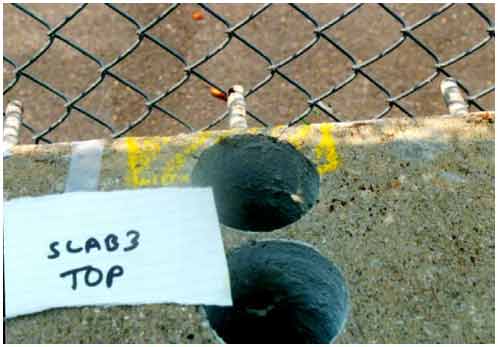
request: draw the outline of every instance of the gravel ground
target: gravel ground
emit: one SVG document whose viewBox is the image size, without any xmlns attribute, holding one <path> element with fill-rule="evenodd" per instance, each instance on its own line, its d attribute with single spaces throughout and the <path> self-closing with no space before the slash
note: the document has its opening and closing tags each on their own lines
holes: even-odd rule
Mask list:
<svg viewBox="0 0 498 347">
<path fill-rule="evenodd" d="M 108 63 L 125 50 L 136 40 L 136 30 L 129 22 L 102 4 L 90 4 L 61 30 L 62 34 Z M 287 5 L 279 4 L 272 6 L 237 32 L 276 61 L 287 58 L 313 39 L 313 26 L 299 13 Z M 184 56 L 189 63 L 197 60 L 226 38 L 224 25 L 206 12 L 204 20 L 194 21 L 191 14 L 200 9 L 197 5 L 186 4 L 180 6 L 150 31 Z M 401 25 L 375 4 L 367 4 L 326 32 L 344 45 L 360 60 L 365 60 L 383 50 L 399 38 Z M 486 24 L 468 5 L 458 4 L 416 30 L 415 34 L 445 60 L 473 46 L 486 36 Z M 57 39 L 50 49 L 27 70 L 71 97 L 76 96 L 98 78 L 99 72 L 95 63 Z M 162 49 L 145 39 L 135 51 L 111 70 L 134 83 L 152 96 L 157 96 L 170 87 L 184 75 L 183 65 Z M 298 59 L 284 67 L 282 71 L 317 96 L 341 81 L 351 73 L 351 64 L 340 51 L 322 39 L 319 43 Z M 197 70 L 226 90 L 234 84 L 241 84 L 248 88 L 268 76 L 267 62 L 235 39 L 226 48 Z M 401 47 L 367 68 L 367 72 L 379 79 L 395 96 L 433 73 L 434 62 L 426 52 L 408 39 Z M 78 104 L 121 130 L 146 110 L 142 96 L 107 76 L 103 83 Z M 306 98 L 293 86 L 277 75 L 270 83 L 247 99 L 248 109 L 270 124 L 284 124 L 306 110 Z M 193 76 L 187 83 L 160 103 L 196 128 L 204 127 L 224 111 L 224 102 L 210 96 L 206 83 Z M 10 5 L 4 7 L 4 53 L 21 65 L 47 42 L 47 29 Z M 382 111 L 387 103 L 379 90 L 364 77 L 359 76 L 348 86 L 325 100 L 347 120 L 366 119 Z M 16 86 L 5 95 L 4 102 L 16 98 L 25 102 L 25 120 L 39 131 L 46 128 L 64 113 L 64 102 L 22 76 Z M 473 94 L 494 84 L 494 40 L 479 51 L 446 69 L 467 85 Z M 67 141 L 109 137 L 111 132 L 74 110 L 68 119 L 48 136 L 53 141 Z M 404 99 L 401 104 L 418 116 L 446 113 L 439 89 L 439 77 L 422 90 Z M 128 134 L 134 136 L 169 135 L 187 131 L 181 124 L 154 110 L 149 118 Z M 30 8 L 54 26 L 76 8 L 77 4 L 28 4 Z M 414 23 L 439 8 L 441 4 L 390 4 L 391 8 L 403 16 L 407 23 Z M 147 24 L 167 8 L 167 4 L 117 5 L 142 24 Z M 212 8 L 232 23 L 240 21 L 262 5 L 258 4 L 212 4 Z M 322 24 L 341 14 L 351 4 L 307 4 L 301 6 Z M 14 68 L 4 63 L 4 85 L 14 78 Z M 481 105 L 494 110 L 494 92 L 481 99 Z M 494 4 L 481 4 L 480 8 L 494 21 Z M 308 122 L 320 122 L 328 119 L 318 111 L 314 111 Z M 32 143 L 30 131 L 22 130 L 21 143 Z M 396 108 L 387 116 L 392 117 L 402 115 Z M 225 128 L 228 124 L 222 123 L 217 128 Z M 251 119 L 250 126 L 259 125 Z"/>
</svg>

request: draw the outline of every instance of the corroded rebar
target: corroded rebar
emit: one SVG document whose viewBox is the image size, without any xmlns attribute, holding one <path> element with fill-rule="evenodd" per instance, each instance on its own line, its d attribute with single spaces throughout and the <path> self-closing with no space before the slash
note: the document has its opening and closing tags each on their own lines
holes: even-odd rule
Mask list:
<svg viewBox="0 0 498 347">
<path fill-rule="evenodd" d="M 3 136 L 4 154 L 13 146 L 17 145 L 19 141 L 19 135 L 20 127 L 22 120 L 23 107 L 21 102 L 17 100 L 12 100 L 14 101 L 9 102 L 6 108 L 5 114 Z"/>
<path fill-rule="evenodd" d="M 457 116 L 464 115 L 468 113 L 468 105 L 463 96 L 457 84 L 455 79 L 451 78 L 445 78 L 441 83 L 441 91 L 444 100 L 448 108 L 451 115 Z"/>
<path fill-rule="evenodd" d="M 244 95 L 244 88 L 240 85 L 236 85 L 232 87 L 229 93 L 227 101 L 227 105 L 229 114 L 229 118 L 230 128 L 247 128 L 246 113 L 246 105 Z"/>
</svg>

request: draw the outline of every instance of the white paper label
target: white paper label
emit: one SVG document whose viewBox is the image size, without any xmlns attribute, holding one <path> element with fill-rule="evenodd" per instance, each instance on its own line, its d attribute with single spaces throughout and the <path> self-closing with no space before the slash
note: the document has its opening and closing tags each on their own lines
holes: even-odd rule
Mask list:
<svg viewBox="0 0 498 347">
<path fill-rule="evenodd" d="M 79 192 L 37 197 L 15 199 L 5 203 L 4 214 L 5 294 L 6 316 L 11 317 L 41 311 L 49 308 L 90 305 L 126 305 L 158 303 L 203 304 L 226 306 L 232 305 L 228 270 L 212 192 L 210 188 L 159 188 L 106 192 Z"/>
</svg>

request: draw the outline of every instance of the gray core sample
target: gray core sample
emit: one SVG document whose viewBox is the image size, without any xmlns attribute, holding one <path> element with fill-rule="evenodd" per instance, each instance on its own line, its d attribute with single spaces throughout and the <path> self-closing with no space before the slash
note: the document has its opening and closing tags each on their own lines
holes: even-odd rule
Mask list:
<svg viewBox="0 0 498 347">
<path fill-rule="evenodd" d="M 205 306 L 207 318 L 219 337 L 227 343 L 331 343 L 344 328 L 349 310 L 348 290 L 344 278 L 336 266 L 312 248 L 295 241 L 253 241 L 233 251 L 228 255 L 232 295 L 234 303 L 233 307 Z"/>
<path fill-rule="evenodd" d="M 237 135 L 225 139 L 205 150 L 201 155 L 192 173 L 192 185 L 197 186 L 209 186 L 213 188 L 218 215 L 222 224 L 238 229 L 250 231 L 269 231 L 283 227 L 296 221 L 304 215 L 316 202 L 319 192 L 319 175 L 313 163 L 290 144 L 264 135 Z"/>
</svg>

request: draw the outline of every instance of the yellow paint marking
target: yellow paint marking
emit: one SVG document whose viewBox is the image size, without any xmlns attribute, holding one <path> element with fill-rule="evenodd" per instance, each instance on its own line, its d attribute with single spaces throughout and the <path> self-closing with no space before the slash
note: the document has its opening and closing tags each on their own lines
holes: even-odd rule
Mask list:
<svg viewBox="0 0 498 347">
<path fill-rule="evenodd" d="M 128 151 L 128 170 L 127 185 L 134 187 L 139 187 L 159 185 L 168 185 L 174 183 L 187 183 L 191 177 L 186 173 L 182 173 L 182 169 L 184 168 L 187 158 L 205 144 L 211 135 L 207 132 L 203 132 L 193 136 L 190 144 L 181 148 L 179 152 L 175 154 L 164 163 L 160 162 L 157 157 L 161 151 L 161 147 L 169 142 L 172 138 L 162 138 L 158 140 L 157 138 L 143 139 L 141 142 L 133 138 L 127 138 L 126 143 Z M 155 173 L 162 167 L 160 174 Z"/>
<path fill-rule="evenodd" d="M 155 138 L 143 139 L 142 143 L 133 138 L 126 138 L 125 140 L 128 150 L 128 174 L 127 181 L 128 185 L 136 187 L 157 184 L 157 177 L 148 177 L 144 173 L 149 173 L 152 164 L 160 152 L 161 144 L 165 144 L 168 142 L 168 138 L 163 138 L 159 139 Z"/>
<path fill-rule="evenodd" d="M 187 158 L 203 147 L 213 137 L 215 144 L 234 133 L 215 134 L 208 132 L 201 132 L 192 136 L 189 144 L 180 148 L 179 152 L 168 158 L 165 163 L 161 163 L 158 159 L 162 146 L 171 142 L 171 138 L 147 138 L 139 141 L 133 138 L 126 138 L 125 142 L 128 150 L 128 171 L 127 184 L 132 187 L 139 187 L 161 185 L 169 185 L 175 183 L 188 183 L 190 179 L 189 173 L 184 171 Z M 333 124 L 322 124 L 318 128 L 321 135 L 320 141 L 315 148 L 315 157 L 320 175 L 336 170 L 340 163 L 336 150 L 333 135 Z M 299 150 L 308 142 L 312 133 L 312 126 L 302 126 L 297 128 L 295 132 L 289 135 L 288 141 Z M 279 126 L 271 129 L 271 136 L 277 137 L 286 126 Z M 253 128 L 248 130 L 253 134 L 258 133 L 257 129 Z M 158 168 L 160 173 L 156 174 Z"/>
<path fill-rule="evenodd" d="M 287 126 L 281 125 L 272 128 L 270 134 L 271 137 L 279 137 L 282 133 L 285 127 Z"/>
<path fill-rule="evenodd" d="M 180 173 L 185 165 L 187 157 L 194 153 L 206 143 L 211 136 L 210 132 L 201 132 L 194 136 L 192 142 L 187 146 L 184 149 L 181 153 L 177 153 L 173 158 L 167 161 L 164 167 L 164 170 L 160 178 L 161 185 L 168 185 L 174 183 L 188 183 L 190 179 L 189 175 L 185 173 L 181 174 Z"/>
<path fill-rule="evenodd" d="M 259 128 L 254 127 L 252 128 L 247 129 L 247 133 L 253 135 L 259 134 L 258 133 L 262 130 Z"/>
<path fill-rule="evenodd" d="M 290 143 L 299 150 L 304 144 L 307 140 L 309 136 L 311 133 L 311 126 L 307 125 L 303 126 L 300 126 L 295 132 L 295 133 L 289 136 L 288 141 Z"/>
<path fill-rule="evenodd" d="M 319 144 L 316 146 L 315 151 L 316 158 L 318 162 L 318 171 L 320 175 L 328 173 L 337 169 L 340 164 L 340 161 L 336 151 L 335 145 L 335 141 L 333 137 L 333 124 L 327 123 L 319 126 L 319 130 L 321 134 L 321 138 Z M 323 163 L 320 162 L 323 160 Z"/>
</svg>

